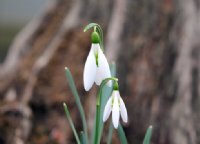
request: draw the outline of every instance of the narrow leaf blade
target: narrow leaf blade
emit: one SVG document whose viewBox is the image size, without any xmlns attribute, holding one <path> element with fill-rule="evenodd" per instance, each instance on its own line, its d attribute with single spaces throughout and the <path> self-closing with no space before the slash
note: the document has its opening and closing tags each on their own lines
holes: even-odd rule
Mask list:
<svg viewBox="0 0 200 144">
<path fill-rule="evenodd" d="M 109 131 L 108 131 L 107 144 L 111 144 L 113 131 L 114 129 L 112 122 L 110 122 Z"/>
<path fill-rule="evenodd" d="M 82 130 L 80 133 L 80 138 L 81 144 L 87 144 L 86 141 L 86 136 L 84 132 Z"/>
<path fill-rule="evenodd" d="M 150 142 L 152 134 L 152 126 L 149 126 L 149 127 L 146 132 L 145 137 L 143 143 L 144 144 L 150 144 Z"/>
<path fill-rule="evenodd" d="M 73 122 L 68 109 L 66 104 L 64 102 L 63 106 L 66 114 L 66 116 L 68 120 L 70 125 L 75 137 L 77 144 L 80 144 L 80 141 L 76 130 Z"/>
<path fill-rule="evenodd" d="M 75 99 L 76 104 L 80 113 L 81 121 L 82 121 L 83 129 L 86 137 L 86 141 L 88 144 L 88 136 L 87 127 L 85 115 L 82 104 L 81 103 L 80 98 L 75 85 L 73 78 L 69 69 L 66 67 L 65 70 L 66 75 L 69 85 L 70 88 L 72 92 Z"/>
<path fill-rule="evenodd" d="M 120 123 L 118 129 L 118 133 L 121 143 L 124 144 L 128 144 L 128 142 L 126 138 L 126 136 L 122 126 L 121 125 Z"/>
</svg>

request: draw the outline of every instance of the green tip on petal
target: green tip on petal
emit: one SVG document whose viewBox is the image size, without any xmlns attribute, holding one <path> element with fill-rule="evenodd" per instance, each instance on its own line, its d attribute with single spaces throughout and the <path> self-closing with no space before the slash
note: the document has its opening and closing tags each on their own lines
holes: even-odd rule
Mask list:
<svg viewBox="0 0 200 144">
<path fill-rule="evenodd" d="M 99 34 L 95 31 L 94 31 L 91 36 L 91 39 L 92 43 L 100 43 L 100 39 Z"/>
</svg>

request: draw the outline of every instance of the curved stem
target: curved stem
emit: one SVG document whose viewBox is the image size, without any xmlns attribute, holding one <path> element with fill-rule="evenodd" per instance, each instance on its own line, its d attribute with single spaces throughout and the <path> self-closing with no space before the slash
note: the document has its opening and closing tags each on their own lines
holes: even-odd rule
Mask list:
<svg viewBox="0 0 200 144">
<path fill-rule="evenodd" d="M 96 118 L 95 131 L 95 135 L 94 144 L 99 144 L 100 142 L 100 134 L 101 136 L 99 128 L 100 121 L 100 117 L 101 111 L 100 112 L 101 106 L 102 92 L 103 88 L 108 81 L 110 80 L 114 81 L 118 81 L 118 79 L 114 77 L 110 77 L 112 78 L 107 78 L 103 80 L 100 86 L 97 97 L 96 106 Z"/>
<path fill-rule="evenodd" d="M 85 32 L 90 29 L 93 28 L 94 28 L 96 32 L 100 35 L 100 44 L 102 51 L 104 51 L 103 42 L 103 31 L 100 25 L 96 23 L 92 23 L 88 24 L 86 27 L 85 25 L 84 32 Z"/>
</svg>

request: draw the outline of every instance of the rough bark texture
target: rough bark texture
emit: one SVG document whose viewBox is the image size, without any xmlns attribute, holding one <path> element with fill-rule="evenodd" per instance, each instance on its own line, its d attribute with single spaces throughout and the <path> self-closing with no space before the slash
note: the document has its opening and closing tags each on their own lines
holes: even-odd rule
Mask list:
<svg viewBox="0 0 200 144">
<path fill-rule="evenodd" d="M 13 144 L 22 144 L 28 143 L 32 144 L 57 143 L 61 144 L 68 143 L 74 143 L 74 139 L 64 114 L 62 107 L 62 102 L 67 102 L 76 125 L 80 129 L 80 119 L 73 99 L 64 75 L 64 66 L 69 67 L 73 75 L 87 114 L 88 122 L 94 115 L 94 108 L 89 105 L 94 104 L 96 89 L 88 93 L 84 92 L 82 81 L 82 74 L 84 63 L 90 47 L 90 38 L 89 33 L 83 33 L 82 28 L 87 24 L 91 22 L 96 22 L 103 26 L 105 37 L 105 42 L 106 52 L 109 62 L 116 61 L 121 94 L 128 108 L 129 122 L 124 127 L 129 143 L 142 143 L 143 138 L 147 127 L 151 124 L 154 128 L 153 133 L 152 143 L 163 144 L 193 144 L 200 143 L 200 127 L 199 123 L 200 113 L 200 96 L 199 75 L 200 69 L 199 65 L 200 59 L 199 57 L 200 18 L 199 0 L 124 0 L 103 0 L 99 1 L 89 0 L 59 0 L 49 2 L 41 15 L 31 21 L 20 33 L 15 39 L 3 64 L 0 65 L 0 96 L 1 100 L 0 107 L 0 143 Z M 113 139 L 115 144 L 120 143 L 115 132 Z M 91 130 L 92 124 L 89 122 L 89 130 Z"/>
</svg>

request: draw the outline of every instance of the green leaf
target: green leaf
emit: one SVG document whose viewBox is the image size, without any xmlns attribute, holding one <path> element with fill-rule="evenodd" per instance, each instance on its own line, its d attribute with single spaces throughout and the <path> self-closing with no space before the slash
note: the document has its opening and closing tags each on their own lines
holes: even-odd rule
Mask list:
<svg viewBox="0 0 200 144">
<path fill-rule="evenodd" d="M 109 131 L 108 131 L 107 144 L 111 144 L 113 131 L 114 129 L 112 122 L 110 122 Z"/>
<path fill-rule="evenodd" d="M 150 144 L 150 142 L 152 134 L 152 126 L 149 126 L 149 127 L 146 132 L 145 137 L 143 143 L 144 144 Z"/>
<path fill-rule="evenodd" d="M 87 127 L 85 115 L 82 104 L 81 103 L 80 98 L 78 93 L 73 79 L 70 71 L 66 66 L 65 70 L 66 76 L 68 80 L 69 85 L 75 99 L 76 104 L 80 113 L 81 120 L 82 122 L 84 132 L 85 134 L 87 144 L 88 142 L 88 136 Z"/>
<path fill-rule="evenodd" d="M 128 141 L 127 141 L 125 133 L 122 126 L 120 125 L 122 124 L 119 124 L 118 129 L 118 133 L 121 143 L 122 144 L 128 144 Z"/>
<path fill-rule="evenodd" d="M 68 109 L 66 104 L 64 103 L 63 102 L 64 109 L 68 120 L 74 134 L 77 144 L 80 144 L 80 141 L 76 130 L 72 120 Z"/>
<path fill-rule="evenodd" d="M 86 141 L 86 137 L 84 132 L 82 130 L 80 133 L 80 138 L 81 144 L 87 144 Z"/>
</svg>

